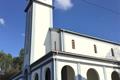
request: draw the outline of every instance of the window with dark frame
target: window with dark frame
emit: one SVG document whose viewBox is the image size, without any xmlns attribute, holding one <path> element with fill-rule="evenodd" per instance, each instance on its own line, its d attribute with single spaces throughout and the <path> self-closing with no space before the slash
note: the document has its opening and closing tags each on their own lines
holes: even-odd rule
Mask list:
<svg viewBox="0 0 120 80">
<path fill-rule="evenodd" d="M 67 65 L 63 67 L 61 71 L 61 80 L 75 80 L 75 74 L 74 70 L 71 66 Z"/>
<path fill-rule="evenodd" d="M 37 72 L 35 75 L 35 79 L 33 80 L 39 80 L 39 77 Z"/>
<path fill-rule="evenodd" d="M 119 73 L 115 71 L 113 71 L 111 75 L 112 80 L 120 80 Z"/>
<path fill-rule="evenodd" d="M 88 68 L 87 75 L 87 80 L 101 80 L 99 78 L 99 74 L 98 73 L 95 69 L 91 68 L 89 70 Z"/>
<path fill-rule="evenodd" d="M 24 80 L 28 80 L 28 70 L 26 68 L 24 75 L 25 75 L 24 79 L 25 78 Z"/>
<path fill-rule="evenodd" d="M 75 49 L 75 40 L 72 40 L 72 49 Z"/>
<path fill-rule="evenodd" d="M 112 47 L 111 49 L 111 53 L 113 57 L 115 56 L 114 53 L 114 51 Z"/>
<path fill-rule="evenodd" d="M 94 45 L 94 52 L 97 53 L 97 47 L 98 46 Z"/>
<path fill-rule="evenodd" d="M 45 80 L 51 80 L 51 72 L 49 68 L 47 68 L 46 71 L 45 76 Z"/>
</svg>

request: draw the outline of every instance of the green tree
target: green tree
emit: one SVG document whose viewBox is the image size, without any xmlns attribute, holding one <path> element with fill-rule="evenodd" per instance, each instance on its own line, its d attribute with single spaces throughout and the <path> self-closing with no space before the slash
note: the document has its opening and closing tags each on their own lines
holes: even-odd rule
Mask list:
<svg viewBox="0 0 120 80">
<path fill-rule="evenodd" d="M 19 53 L 19 57 L 14 57 L 13 60 L 13 67 L 19 70 L 23 69 L 22 68 L 24 57 L 24 49 L 22 48 Z"/>
<path fill-rule="evenodd" d="M 19 56 L 17 57 L 12 57 L 12 55 L 8 53 L 5 53 L 2 49 L 0 52 L 0 68 L 3 73 L 4 71 L 4 75 L 0 75 L 0 80 L 8 80 L 8 78 L 22 70 L 22 66 L 24 57 L 24 49 L 22 48 L 19 53 Z"/>
</svg>

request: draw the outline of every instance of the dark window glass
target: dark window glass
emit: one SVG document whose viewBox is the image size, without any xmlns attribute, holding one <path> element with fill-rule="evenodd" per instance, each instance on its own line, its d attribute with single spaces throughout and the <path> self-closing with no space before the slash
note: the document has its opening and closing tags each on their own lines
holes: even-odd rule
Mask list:
<svg viewBox="0 0 120 80">
<path fill-rule="evenodd" d="M 120 78 L 119 74 L 115 71 L 111 73 L 113 74 L 111 76 L 112 80 L 120 80 Z"/>
<path fill-rule="evenodd" d="M 35 79 L 33 80 L 39 80 L 39 77 L 37 73 L 35 75 Z"/>
<path fill-rule="evenodd" d="M 47 68 L 46 71 L 45 76 L 45 80 L 51 80 L 51 73 L 49 68 Z"/>
<path fill-rule="evenodd" d="M 76 41 L 72 40 L 72 49 L 75 49 L 75 42 Z"/>
<path fill-rule="evenodd" d="M 97 53 L 97 47 L 98 46 L 94 45 L 94 52 Z"/>
<path fill-rule="evenodd" d="M 111 53 L 113 57 L 115 56 L 114 53 L 114 51 L 112 47 L 111 49 Z"/>
<path fill-rule="evenodd" d="M 68 66 L 65 66 L 62 68 L 61 75 L 62 80 L 75 80 L 75 73 L 72 67 Z"/>
<path fill-rule="evenodd" d="M 87 72 L 87 80 L 99 80 L 99 76 L 96 70 L 93 69 L 89 69 Z"/>
<path fill-rule="evenodd" d="M 26 69 L 24 75 L 25 76 L 25 80 L 28 80 L 28 71 Z"/>
</svg>

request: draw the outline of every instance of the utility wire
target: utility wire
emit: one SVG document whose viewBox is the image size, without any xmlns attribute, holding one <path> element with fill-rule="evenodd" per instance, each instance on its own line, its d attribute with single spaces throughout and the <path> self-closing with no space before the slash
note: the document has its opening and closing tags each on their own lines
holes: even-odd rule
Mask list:
<svg viewBox="0 0 120 80">
<path fill-rule="evenodd" d="M 80 0 L 83 1 L 85 3 L 89 4 L 90 5 L 98 7 L 108 11 L 113 13 L 117 15 L 120 15 L 120 12 L 114 10 L 109 8 L 107 8 L 103 6 L 90 2 L 86 0 Z"/>
</svg>

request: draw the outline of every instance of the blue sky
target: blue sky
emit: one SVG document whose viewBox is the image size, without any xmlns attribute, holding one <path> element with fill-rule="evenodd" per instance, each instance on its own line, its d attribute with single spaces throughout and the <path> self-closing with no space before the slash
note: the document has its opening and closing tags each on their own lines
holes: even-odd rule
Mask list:
<svg viewBox="0 0 120 80">
<path fill-rule="evenodd" d="M 67 29 L 81 33 L 109 40 L 120 43 L 120 0 L 55 0 L 54 19 L 54 27 Z M 19 52 L 20 49 L 24 47 L 24 40 L 25 22 L 25 14 L 24 10 L 26 5 L 26 0 L 1 0 L 0 3 L 0 50 L 4 50 L 5 52 L 10 53 L 14 56 L 17 56 Z"/>
</svg>

